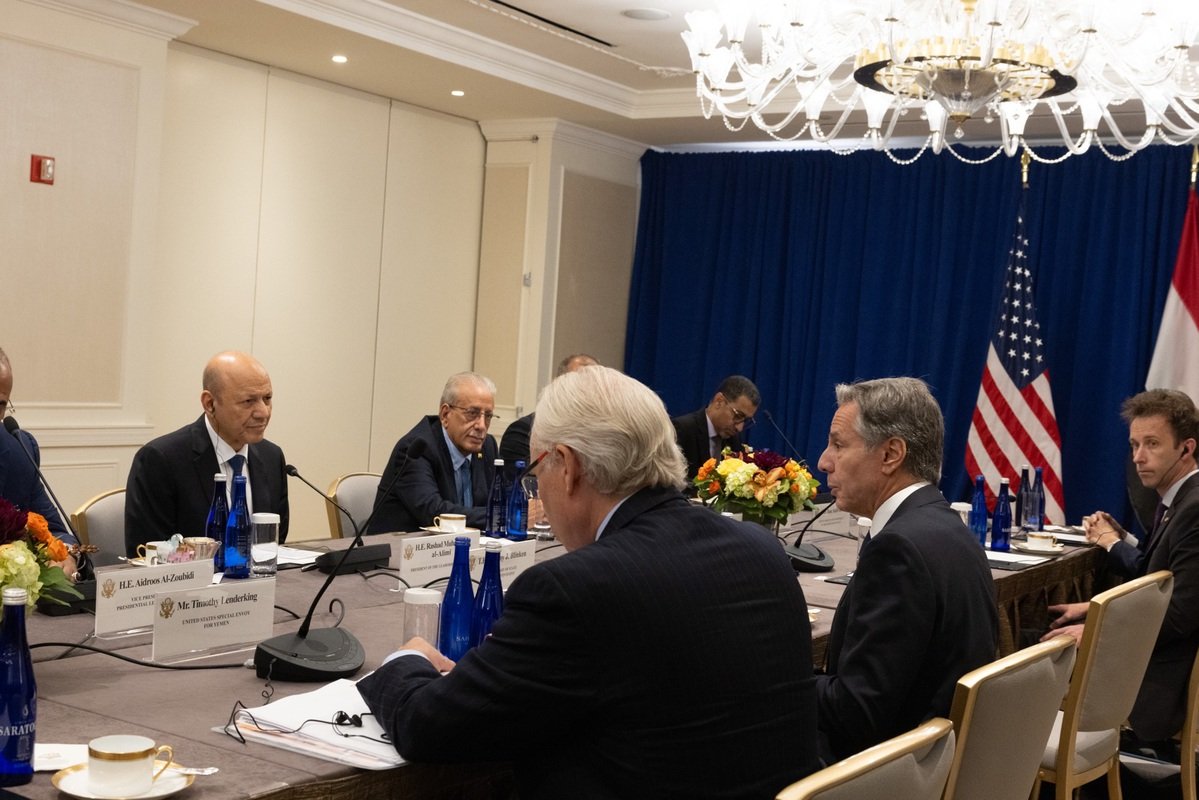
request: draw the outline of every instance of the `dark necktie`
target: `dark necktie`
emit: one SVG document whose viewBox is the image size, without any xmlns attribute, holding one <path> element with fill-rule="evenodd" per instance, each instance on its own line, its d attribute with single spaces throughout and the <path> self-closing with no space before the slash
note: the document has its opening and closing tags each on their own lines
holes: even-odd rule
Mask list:
<svg viewBox="0 0 1199 800">
<path fill-rule="evenodd" d="M 242 470 L 245 462 L 245 457 L 239 454 L 236 454 L 230 458 L 228 462 L 235 477 L 242 474 Z"/>
<path fill-rule="evenodd" d="M 1169 507 L 1160 501 L 1156 508 L 1152 530 L 1142 551 L 1147 553 L 1149 549 L 1156 541 L 1160 534 L 1164 518 Z"/>
<path fill-rule="evenodd" d="M 710 437 L 710 455 L 714 458 L 719 458 L 722 450 L 721 439 L 718 435 Z"/>
</svg>

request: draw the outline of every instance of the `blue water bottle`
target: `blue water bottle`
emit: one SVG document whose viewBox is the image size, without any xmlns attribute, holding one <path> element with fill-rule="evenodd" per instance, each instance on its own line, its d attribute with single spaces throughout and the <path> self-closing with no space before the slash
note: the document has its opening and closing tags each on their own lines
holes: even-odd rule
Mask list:
<svg viewBox="0 0 1199 800">
<path fill-rule="evenodd" d="M 504 460 L 498 457 L 494 462 L 494 475 L 487 502 L 487 520 L 483 534 L 488 537 L 503 538 L 506 532 L 506 524 L 507 500 L 506 485 L 503 474 Z"/>
<path fill-rule="evenodd" d="M 1015 510 L 1013 520 L 1013 526 L 1021 530 L 1027 530 L 1026 521 L 1028 510 L 1027 500 L 1032 488 L 1028 464 L 1024 464 L 1021 468 L 1021 475 L 1020 484 L 1015 494 Z"/>
<path fill-rule="evenodd" d="M 1010 551 L 1011 502 L 1008 479 L 1003 478 L 1000 483 L 1000 487 L 992 519 L 991 530 L 991 550 L 1005 552 Z"/>
<path fill-rule="evenodd" d="M 224 534 L 223 553 L 223 571 L 225 577 L 237 579 L 250 577 L 250 555 L 252 528 L 246 497 L 246 477 L 242 475 L 235 475 L 233 481 L 233 493 Z"/>
<path fill-rule="evenodd" d="M 1030 489 L 1027 510 L 1027 524 L 1029 530 L 1038 531 L 1043 529 L 1044 523 L 1044 509 L 1045 503 L 1042 467 L 1036 467 L 1035 472 L 1035 478 Z"/>
<path fill-rule="evenodd" d="M 470 575 L 469 554 L 471 541 L 468 536 L 455 537 L 454 561 L 442 604 L 438 648 L 441 653 L 455 662 L 461 659 L 470 648 L 473 622 L 474 600 Z"/>
<path fill-rule="evenodd" d="M 502 545 L 499 541 L 490 540 L 485 543 L 485 553 L 483 571 L 478 591 L 475 598 L 473 613 L 474 614 L 471 639 L 472 646 L 477 646 L 489 635 L 494 623 L 503 612 L 503 595 L 500 577 L 500 557 Z"/>
<path fill-rule="evenodd" d="M 27 640 L 25 619 L 28 595 L 26 589 L 17 587 L 5 587 L 2 594 L 3 610 L 0 619 L 0 786 L 15 786 L 29 783 L 33 776 L 32 758 L 35 738 L 37 695 L 30 652 Z"/>
<path fill-rule="evenodd" d="M 214 475 L 214 491 L 205 526 L 205 535 L 219 543 L 214 554 L 214 573 L 223 570 L 223 544 L 228 515 L 228 509 L 226 493 L 226 477 L 223 472 L 219 472 Z"/>
<path fill-rule="evenodd" d="M 986 504 L 985 485 L 984 475 L 976 475 L 975 486 L 969 518 L 971 532 L 978 538 L 981 546 L 985 548 L 987 544 L 988 512 Z"/>
<path fill-rule="evenodd" d="M 507 539 L 514 541 L 523 541 L 527 540 L 528 508 L 528 495 L 523 486 L 522 480 L 526 465 L 526 461 L 518 460 L 515 464 L 515 478 L 509 490 L 506 522 L 507 528 Z"/>
</svg>

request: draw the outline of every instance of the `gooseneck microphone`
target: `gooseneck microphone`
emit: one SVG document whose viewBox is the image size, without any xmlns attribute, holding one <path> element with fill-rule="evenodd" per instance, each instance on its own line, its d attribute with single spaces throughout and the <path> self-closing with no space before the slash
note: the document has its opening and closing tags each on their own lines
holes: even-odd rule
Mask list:
<svg viewBox="0 0 1199 800">
<path fill-rule="evenodd" d="M 831 557 L 815 544 L 803 543 L 803 538 L 814 522 L 835 504 L 830 498 L 828 503 L 811 517 L 801 530 L 793 544 L 785 545 L 784 550 L 790 558 L 793 568 L 798 572 L 826 572 L 833 570 L 835 562 Z M 800 457 L 798 451 L 775 421 L 769 410 L 762 409 L 762 414 L 783 440 L 790 450 L 790 456 L 798 461 L 804 461 Z"/>
<path fill-rule="evenodd" d="M 300 627 L 296 632 L 273 637 L 260 643 L 256 648 L 254 660 L 257 677 L 300 682 L 325 682 L 355 674 L 365 662 L 365 652 L 360 642 L 351 634 L 340 627 L 311 630 L 312 619 L 321 599 L 333 580 L 341 571 L 351 553 L 362 544 L 362 538 L 377 509 L 378 504 L 361 527 L 355 526 L 355 534 L 350 546 L 343 551 L 313 600 Z M 385 491 L 384 496 L 389 493 L 411 460 L 421 456 L 426 449 L 426 441 L 418 439 L 409 446 L 404 459 Z M 390 545 L 384 544 L 362 549 L 358 553 L 377 548 L 385 548 L 389 557 Z M 288 473 L 298 475 L 293 467 Z"/>
<path fill-rule="evenodd" d="M 336 571 L 337 575 L 384 568 L 388 565 L 391 554 L 390 544 L 365 545 L 357 536 L 361 529 L 365 534 L 365 528 L 360 528 L 349 511 L 301 475 L 296 467 L 289 464 L 284 467 L 287 474 L 300 480 L 336 509 L 345 514 L 350 521 L 357 546 L 352 545 L 347 549 L 353 551 L 349 556 L 337 551 L 323 554 L 316 559 L 315 564 L 318 569 L 326 574 Z"/>
</svg>

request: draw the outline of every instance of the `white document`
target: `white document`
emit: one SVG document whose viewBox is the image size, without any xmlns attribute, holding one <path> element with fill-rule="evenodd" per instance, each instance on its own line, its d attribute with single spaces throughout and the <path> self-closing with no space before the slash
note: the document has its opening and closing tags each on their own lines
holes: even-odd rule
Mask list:
<svg viewBox="0 0 1199 800">
<path fill-rule="evenodd" d="M 340 679 L 316 690 L 280 699 L 261 707 L 239 711 L 235 719 L 238 731 L 247 739 L 341 764 L 365 769 L 384 770 L 406 763 L 386 739 L 382 727 L 370 712 L 352 680 Z M 340 712 L 361 717 L 362 727 L 345 724 L 332 724 Z"/>
<path fill-rule="evenodd" d="M 278 566 L 297 564 L 304 565 L 315 563 L 316 559 L 323 553 L 317 551 L 280 545 L 278 549 Z"/>
<path fill-rule="evenodd" d="M 1006 552 L 993 551 L 988 549 L 985 553 L 988 560 L 1033 565 L 1043 563 L 1049 560 L 1047 557 Z"/>
</svg>

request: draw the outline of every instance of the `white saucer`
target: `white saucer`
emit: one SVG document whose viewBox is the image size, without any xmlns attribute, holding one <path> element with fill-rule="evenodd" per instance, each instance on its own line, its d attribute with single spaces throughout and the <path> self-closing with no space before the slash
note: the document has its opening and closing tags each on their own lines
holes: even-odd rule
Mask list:
<svg viewBox="0 0 1199 800">
<path fill-rule="evenodd" d="M 1012 542 L 1011 545 L 1014 548 L 1025 552 L 1039 554 L 1054 554 L 1062 552 L 1064 548 L 1062 544 L 1056 543 L 1049 547 L 1040 547 L 1021 542 Z"/>
<path fill-rule="evenodd" d="M 188 787 L 194 782 L 195 776 L 178 772 L 173 766 L 168 768 L 154 783 L 149 791 L 128 797 L 121 797 L 93 794 L 89 787 L 88 776 L 88 764 L 84 762 L 61 770 L 54 774 L 51 779 L 54 786 L 61 791 L 73 797 L 89 800 L 154 800 L 167 797 Z M 162 762 L 155 762 L 155 770 L 159 769 Z"/>
<path fill-rule="evenodd" d="M 459 534 L 480 533 L 479 529 L 468 527 L 462 530 L 455 530 L 443 529 L 430 526 L 422 526 L 421 530 L 430 534 Z"/>
</svg>

